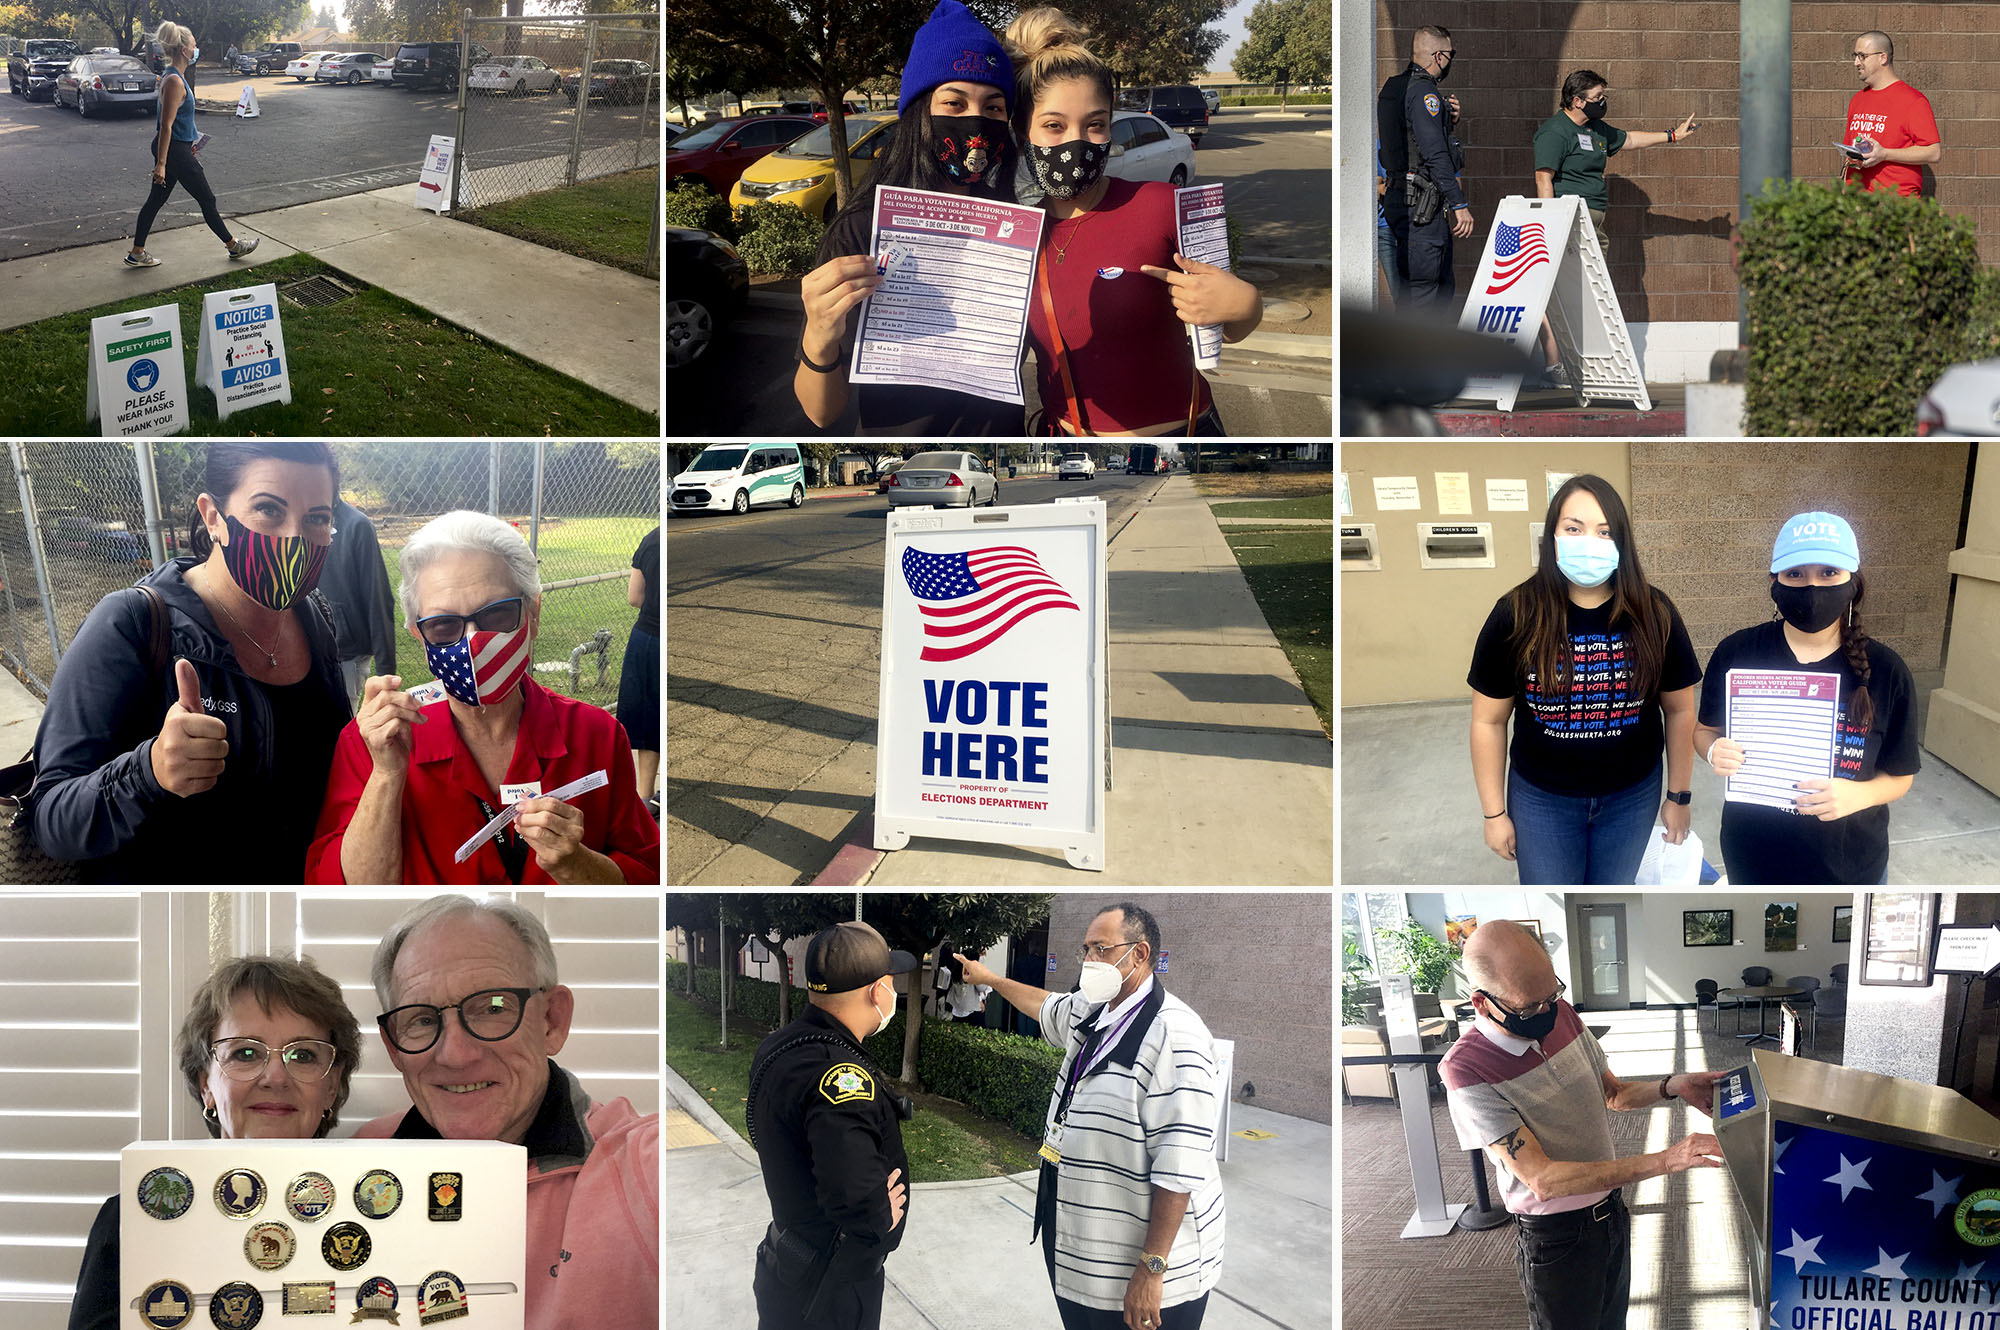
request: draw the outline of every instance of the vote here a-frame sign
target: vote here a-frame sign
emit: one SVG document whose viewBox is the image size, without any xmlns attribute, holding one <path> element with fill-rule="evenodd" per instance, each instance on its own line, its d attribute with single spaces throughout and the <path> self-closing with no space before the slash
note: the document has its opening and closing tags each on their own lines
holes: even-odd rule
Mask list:
<svg viewBox="0 0 2000 1330">
<path fill-rule="evenodd" d="M 903 849 L 912 835 L 1061 850 L 1073 868 L 1105 869 L 1105 804 L 1109 770 L 1108 626 L 1105 507 L 1092 499 L 1046 505 L 962 510 L 897 509 L 888 516 L 885 544 L 874 837 L 875 849 Z"/>
<path fill-rule="evenodd" d="M 1544 199 L 1509 196 L 1501 201 L 1459 323 L 1462 329 L 1497 335 L 1540 362 L 1540 330 L 1545 314 L 1553 330 L 1560 358 L 1580 405 L 1601 398 L 1633 402 L 1641 411 L 1652 409 L 1643 372 L 1583 199 L 1573 196 Z M 1500 410 L 1513 410 L 1521 387 L 1520 374 L 1473 377 L 1459 397 L 1496 403 Z"/>
</svg>

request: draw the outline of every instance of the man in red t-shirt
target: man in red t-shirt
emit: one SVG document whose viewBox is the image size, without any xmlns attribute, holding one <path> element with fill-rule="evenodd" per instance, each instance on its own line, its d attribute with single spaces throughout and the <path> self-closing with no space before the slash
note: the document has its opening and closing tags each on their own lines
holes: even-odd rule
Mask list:
<svg viewBox="0 0 2000 1330">
<path fill-rule="evenodd" d="M 1862 155 L 1847 158 L 1847 179 L 1857 179 L 1865 190 L 1892 189 L 1905 196 L 1922 194 L 1922 166 L 1939 162 L 1943 151 L 1935 117 L 1926 96 L 1896 76 L 1893 65 L 1893 41 L 1882 31 L 1868 31 L 1855 38 L 1852 57 L 1863 86 L 1850 101 L 1846 123 L 1847 144 L 1863 150 Z"/>
</svg>

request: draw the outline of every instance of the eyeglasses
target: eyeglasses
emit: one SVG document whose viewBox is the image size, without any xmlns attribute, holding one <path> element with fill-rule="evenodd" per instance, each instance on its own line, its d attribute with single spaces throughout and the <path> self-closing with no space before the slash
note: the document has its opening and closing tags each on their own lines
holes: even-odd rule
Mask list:
<svg viewBox="0 0 2000 1330">
<path fill-rule="evenodd" d="M 1083 944 L 1076 952 L 1081 962 L 1104 961 L 1113 952 L 1137 946 L 1138 940 L 1129 942 L 1106 944 Z"/>
<path fill-rule="evenodd" d="M 413 1055 L 427 1051 L 437 1043 L 444 1029 L 444 1011 L 457 1009 L 463 1029 L 474 1038 L 486 1042 L 501 1042 L 511 1037 L 521 1026 L 527 1001 L 547 988 L 501 988 L 478 991 L 451 1005 L 407 1004 L 377 1016 L 377 1025 L 397 1051 Z"/>
<path fill-rule="evenodd" d="M 468 624 L 482 632 L 510 632 L 520 627 L 524 600 L 519 596 L 491 603 L 469 615 L 446 614 L 431 616 L 418 620 L 417 627 L 424 640 L 433 646 L 450 646 L 462 640 L 466 633 Z"/>
<path fill-rule="evenodd" d="M 294 1041 L 276 1050 L 252 1037 L 230 1037 L 210 1041 L 211 1054 L 230 1079 L 247 1081 L 261 1076 L 273 1053 L 279 1056 L 288 1074 L 297 1080 L 322 1081 L 338 1061 L 338 1052 L 334 1045 L 326 1041 L 309 1039 Z"/>
<path fill-rule="evenodd" d="M 1566 991 L 1566 983 L 1559 979 L 1556 991 L 1548 999 L 1517 1011 L 1509 1007 L 1484 989 L 1476 990 L 1487 999 L 1489 1003 L 1506 1015 L 1518 1019 L 1528 1019 L 1544 1014 L 1550 1010 Z"/>
</svg>

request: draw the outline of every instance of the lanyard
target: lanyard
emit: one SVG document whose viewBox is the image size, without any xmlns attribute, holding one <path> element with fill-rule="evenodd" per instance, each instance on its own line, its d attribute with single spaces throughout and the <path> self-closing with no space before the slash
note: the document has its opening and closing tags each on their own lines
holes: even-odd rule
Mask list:
<svg viewBox="0 0 2000 1330">
<path fill-rule="evenodd" d="M 1059 1127 L 1063 1124 L 1074 1093 L 1087 1069 L 1085 1063 L 1097 1049 L 1108 1049 L 1115 1046 L 1117 1039 L 1145 1004 L 1141 999 L 1108 1031 L 1093 1029 L 1072 1063 L 1056 1112 L 1055 1121 Z"/>
<path fill-rule="evenodd" d="M 492 839 L 511 882 L 518 886 L 522 881 L 527 859 L 528 846 L 515 827 L 508 826 Z M 481 796 L 475 794 L 475 799 L 488 823 L 497 815 L 497 811 Z"/>
</svg>

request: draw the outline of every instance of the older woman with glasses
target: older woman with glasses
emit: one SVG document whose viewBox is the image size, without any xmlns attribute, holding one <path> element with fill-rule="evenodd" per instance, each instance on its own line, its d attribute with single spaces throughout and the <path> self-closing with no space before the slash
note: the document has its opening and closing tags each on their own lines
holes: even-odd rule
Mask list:
<svg viewBox="0 0 2000 1330">
<path fill-rule="evenodd" d="M 401 599 L 406 622 L 445 696 L 431 701 L 393 675 L 368 679 L 360 713 L 340 737 L 307 868 L 308 883 L 537 884 L 659 882 L 659 831 L 637 790 L 632 749 L 621 724 L 604 710 L 542 689 L 530 676 L 543 599 L 535 555 L 511 525 L 484 514 L 459 510 L 434 519 L 415 534 L 401 552 Z M 590 787 L 556 796 L 581 781 Z"/>
<path fill-rule="evenodd" d="M 359 1028 L 336 983 L 307 961 L 255 955 L 228 961 L 213 972 L 194 996 L 175 1043 L 176 1060 L 191 1096 L 202 1105 L 202 1119 L 210 1137 L 233 1139 L 307 1139 L 325 1136 L 336 1124 L 360 1058 Z M 111 1330 L 124 1324 L 119 1307 L 119 1234 L 123 1195 L 106 1201 L 90 1231 L 70 1313 L 69 1330 Z"/>
</svg>

